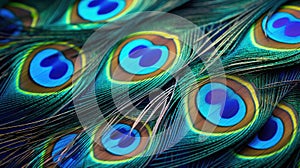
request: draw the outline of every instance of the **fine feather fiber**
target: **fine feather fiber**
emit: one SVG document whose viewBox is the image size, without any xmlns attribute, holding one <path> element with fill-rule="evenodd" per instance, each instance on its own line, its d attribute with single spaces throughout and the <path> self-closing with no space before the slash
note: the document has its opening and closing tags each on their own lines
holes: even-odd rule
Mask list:
<svg viewBox="0 0 300 168">
<path fill-rule="evenodd" d="M 183 167 L 194 168 L 219 167 L 223 168 L 238 167 L 260 168 L 267 167 L 300 167 L 300 6 L 300 1 L 274 0 L 130 0 L 77 0 L 47 1 L 8 0 L 0 2 L 0 167 L 9 168 L 29 167 L 38 168 L 52 168 L 153 167 L 158 168 Z"/>
</svg>

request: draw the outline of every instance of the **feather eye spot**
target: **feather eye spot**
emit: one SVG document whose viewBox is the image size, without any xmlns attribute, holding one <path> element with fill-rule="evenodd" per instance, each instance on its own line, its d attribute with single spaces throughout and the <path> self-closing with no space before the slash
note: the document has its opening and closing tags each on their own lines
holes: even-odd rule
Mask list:
<svg viewBox="0 0 300 168">
<path fill-rule="evenodd" d="M 0 37 L 0 46 L 8 43 L 14 41 L 22 32 L 23 31 L 29 27 L 33 27 L 36 25 L 38 17 L 37 11 L 33 8 L 23 4 L 13 2 L 15 3 L 10 3 L 0 9 L 0 32 L 1 30 Z"/>
<path fill-rule="evenodd" d="M 150 135 L 150 130 L 148 126 L 144 126 L 142 123 L 138 123 L 134 128 L 134 121 L 130 120 L 122 120 L 117 123 L 112 125 L 108 128 L 105 128 L 105 125 L 99 127 L 98 131 L 96 133 L 94 140 L 93 150 L 93 154 L 96 160 L 100 162 L 107 162 L 105 161 L 114 162 L 120 162 L 128 160 L 136 157 L 146 150 L 147 146 L 149 145 Z"/>
<path fill-rule="evenodd" d="M 299 48 L 300 44 L 300 8 L 296 6 L 283 6 L 281 9 L 270 17 L 264 16 L 257 22 L 254 28 L 254 35 L 256 43 L 260 45 L 268 48 L 279 49 L 294 49 Z"/>
<path fill-rule="evenodd" d="M 6 43 L 10 41 L 12 40 L 10 39 L 9 38 L 11 37 L 20 35 L 20 34 L 22 30 L 22 22 L 19 20 L 17 18 L 12 12 L 4 8 L 2 9 L 0 9 L 0 25 L 5 25 L 0 27 L 1 34 L 0 39 L 0 43 Z M 16 20 L 13 22 L 11 22 L 11 20 Z"/>
<path fill-rule="evenodd" d="M 60 138 L 54 145 L 51 154 L 52 159 L 53 157 L 53 162 L 57 162 L 60 164 L 57 164 L 61 167 L 65 167 L 71 164 L 74 160 L 73 158 L 69 158 L 68 161 L 65 162 L 61 164 L 62 163 L 59 163 L 60 160 L 70 153 L 72 153 L 72 150 L 70 150 L 66 153 L 62 151 L 66 150 L 69 145 L 74 141 L 77 134 L 69 134 Z"/>
<path fill-rule="evenodd" d="M 51 140 L 45 144 L 45 151 L 41 154 L 43 154 L 40 161 L 43 163 L 43 167 L 71 167 L 75 165 L 73 164 L 78 164 L 79 166 L 80 159 L 80 153 L 75 152 L 80 148 L 76 143 L 75 144 L 76 138 L 84 131 L 82 130 L 77 130 L 66 134 L 60 135 L 59 137 L 55 137 Z"/>
<path fill-rule="evenodd" d="M 187 97 L 187 108 L 186 110 L 189 114 L 189 120 L 193 128 L 197 131 L 218 133 L 229 132 L 235 131 L 243 128 L 250 124 L 254 119 L 257 114 L 257 108 L 258 102 L 256 92 L 253 86 L 249 83 L 239 78 L 235 77 L 228 77 L 226 78 L 218 78 L 208 79 L 203 81 L 196 85 L 196 87 L 192 88 Z"/>
<path fill-rule="evenodd" d="M 156 71 L 165 64 L 168 58 L 168 50 L 166 46 L 157 46 L 152 44 L 149 40 L 139 39 L 138 40 L 134 40 L 125 45 L 120 54 L 119 59 L 120 66 L 129 73 L 134 74 L 144 75 L 152 73 Z M 132 65 L 136 65 L 137 66 L 132 66 Z"/>
<path fill-rule="evenodd" d="M 75 4 L 72 11 L 71 18 L 71 22 L 73 23 L 94 22 L 105 22 L 116 19 L 117 18 L 127 13 L 133 7 L 136 2 L 136 0 L 77 0 Z"/>
<path fill-rule="evenodd" d="M 55 49 L 46 49 L 37 53 L 32 60 L 30 64 L 29 69 L 30 76 L 33 80 L 35 82 L 40 85 L 44 87 L 50 88 L 59 86 L 63 84 L 69 80 L 74 72 L 74 68 L 73 64 L 70 60 L 66 59 L 64 55 L 59 51 Z"/>
<path fill-rule="evenodd" d="M 241 156 L 254 157 L 266 157 L 275 153 L 283 149 L 288 146 L 288 144 L 292 142 L 296 134 L 298 126 L 297 123 L 297 112 L 293 108 L 286 104 L 279 104 L 274 110 L 272 115 L 265 124 L 258 132 L 248 144 L 244 146 L 241 150 L 236 153 Z"/>
<path fill-rule="evenodd" d="M 283 135 L 284 129 L 283 123 L 279 118 L 272 116 L 267 122 L 261 129 L 256 136 L 248 145 L 249 146 L 252 148 L 257 149 L 267 149 L 273 146 L 278 143 L 281 139 Z"/>
<path fill-rule="evenodd" d="M 123 124 L 116 124 L 112 126 L 112 127 L 109 131 L 105 132 L 101 139 L 101 143 L 106 150 L 115 155 L 125 155 L 130 153 L 136 149 L 140 142 L 140 136 L 139 132 L 135 129 L 130 130 L 132 129 L 129 125 Z"/>
<path fill-rule="evenodd" d="M 284 43 L 296 44 L 300 42 L 300 17 L 299 19 L 288 13 L 280 12 L 274 14 L 267 22 L 267 18 L 264 18 L 262 24 L 267 26 L 263 26 L 263 29 L 267 36 L 272 39 L 279 42 Z"/>
<path fill-rule="evenodd" d="M 246 106 L 244 102 L 240 96 L 235 93 L 232 89 L 223 84 L 217 83 L 208 83 L 201 87 L 197 93 L 196 102 L 199 112 L 199 113 L 209 121 L 217 125 L 222 126 L 232 126 L 238 124 L 246 115 Z"/>
<path fill-rule="evenodd" d="M 180 47 L 177 36 L 170 35 L 162 32 L 141 32 L 137 34 L 133 34 L 126 38 L 115 48 L 111 54 L 111 58 L 110 75 L 112 79 L 119 81 L 126 81 L 126 82 L 143 80 L 151 78 L 161 74 L 169 69 L 173 65 L 175 61 L 178 56 Z"/>
<path fill-rule="evenodd" d="M 80 75 L 84 66 L 85 62 L 84 55 L 79 54 L 79 50 L 71 45 L 65 44 L 57 44 L 41 45 L 32 49 L 28 52 L 21 71 L 19 85 L 21 89 L 28 92 L 41 93 L 45 93 L 59 91 L 71 85 L 72 81 L 77 79 Z"/>
</svg>

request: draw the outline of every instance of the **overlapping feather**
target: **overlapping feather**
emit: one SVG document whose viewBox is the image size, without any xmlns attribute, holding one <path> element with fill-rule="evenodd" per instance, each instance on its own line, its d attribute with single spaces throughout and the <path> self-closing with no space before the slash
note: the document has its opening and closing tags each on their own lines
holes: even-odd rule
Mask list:
<svg viewBox="0 0 300 168">
<path fill-rule="evenodd" d="M 225 0 L 215 1 L 193 0 L 185 4 L 186 1 L 157 1 L 137 2 L 125 14 L 149 10 L 167 11 L 189 19 L 198 26 L 167 14 L 146 12 L 116 19 L 84 22 L 76 20 L 69 21 L 70 13 L 79 2 L 71 1 L 37 2 L 25 1 L 19 2 L 36 9 L 38 16 L 37 25 L 26 27 L 19 36 L 7 36 L 11 42 L 1 45 L 0 86 L 1 103 L 0 108 L 0 150 L 1 166 L 6 167 L 101 167 L 148 166 L 152 167 L 207 166 L 239 166 L 251 163 L 255 166 L 274 166 L 274 159 L 283 164 L 293 152 L 291 165 L 295 166 L 299 159 L 296 141 L 299 136 L 283 151 L 275 157 L 270 157 L 268 161 L 252 160 L 241 160 L 232 154 L 243 147 L 260 129 L 267 121 L 278 104 L 283 101 L 291 105 L 299 114 L 299 85 L 300 71 L 298 67 L 300 58 L 298 48 L 281 49 L 260 47 L 252 36 L 260 23 L 258 18 L 271 17 L 285 1 L 229 1 Z M 238 82 L 240 88 L 234 88 L 240 97 L 243 91 L 248 89 L 254 101 L 254 111 L 255 115 L 250 124 L 237 131 L 226 131 L 215 136 L 214 130 L 207 134 L 193 128 L 193 124 L 188 123 L 190 108 L 186 108 L 192 91 L 208 83 L 210 78 L 213 82 L 225 80 L 225 85 L 232 88 L 227 81 Z M 133 41 L 137 37 L 142 37 L 150 41 L 157 38 L 172 40 L 167 43 L 181 49 L 171 51 L 180 60 L 170 67 L 163 69 L 168 72 L 145 78 L 138 78 L 136 73 L 128 79 L 120 77 L 114 78 L 111 68 L 118 48 L 126 46 L 128 41 Z M 32 53 L 38 48 L 58 46 L 64 47 L 60 52 L 73 51 L 77 54 L 71 54 L 70 58 L 86 58 L 86 62 L 74 73 L 79 75 L 71 84 L 59 90 L 49 91 L 45 86 L 43 91 L 25 83 L 32 79 L 21 80 L 21 73 Z M 111 129 L 114 134 L 109 137 L 115 140 L 125 135 L 125 141 L 135 131 L 140 132 L 144 146 L 135 153 L 113 156 L 115 151 L 102 140 Z M 130 130 L 120 135 L 114 132 L 118 124 L 130 126 Z M 299 6 L 299 1 L 286 4 Z M 131 57 L 139 57 L 138 53 L 133 53 Z M 100 27 L 100 32 L 91 30 Z"/>
</svg>

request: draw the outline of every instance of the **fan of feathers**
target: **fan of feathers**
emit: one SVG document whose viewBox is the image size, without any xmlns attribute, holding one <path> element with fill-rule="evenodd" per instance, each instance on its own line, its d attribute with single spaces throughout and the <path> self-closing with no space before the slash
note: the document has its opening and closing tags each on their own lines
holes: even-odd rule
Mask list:
<svg viewBox="0 0 300 168">
<path fill-rule="evenodd" d="M 295 168 L 300 167 L 300 1 L 296 0 L 118 0 L 55 0 L 51 1 L 3 0 L 0 4 L 0 167 L 15 168 L 31 167 L 86 168 L 119 167 L 155 167 L 159 168 L 184 167 L 246 167 L 257 168 L 286 167 Z"/>
</svg>

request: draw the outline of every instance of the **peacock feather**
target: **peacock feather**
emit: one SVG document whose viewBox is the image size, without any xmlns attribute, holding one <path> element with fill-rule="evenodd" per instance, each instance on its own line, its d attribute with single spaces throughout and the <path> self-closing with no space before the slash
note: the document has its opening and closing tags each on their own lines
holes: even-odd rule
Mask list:
<svg viewBox="0 0 300 168">
<path fill-rule="evenodd" d="M 243 166 L 262 167 L 274 167 L 282 165 L 290 158 L 290 161 L 286 162 L 288 164 L 292 167 L 293 166 L 297 166 L 298 155 L 299 151 L 299 110 L 299 104 L 297 98 L 299 92 L 299 87 L 294 90 L 298 93 L 289 93 L 276 107 L 273 111 L 271 116 L 265 124 L 259 130 L 256 134 L 249 139 L 247 143 L 243 144 L 238 148 L 234 149 L 236 150 L 227 151 L 220 155 L 216 160 L 223 160 L 221 161 L 216 161 L 210 166 L 215 167 L 221 166 L 226 167 L 239 167 Z"/>
<path fill-rule="evenodd" d="M 174 0 L 170 1 L 154 0 L 76 0 L 48 1 L 9 0 L 0 2 L 0 135 L 0 167 L 58 167 L 62 168 L 135 167 L 299 167 L 300 136 L 299 132 L 300 98 L 300 56 L 299 52 L 300 36 L 300 1 L 274 0 Z"/>
</svg>

